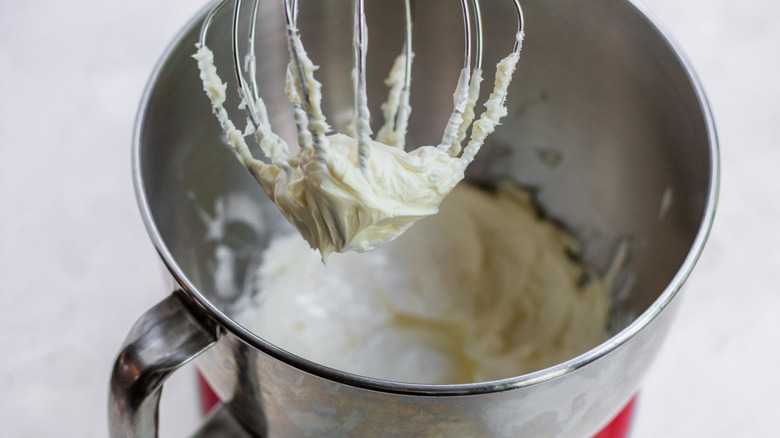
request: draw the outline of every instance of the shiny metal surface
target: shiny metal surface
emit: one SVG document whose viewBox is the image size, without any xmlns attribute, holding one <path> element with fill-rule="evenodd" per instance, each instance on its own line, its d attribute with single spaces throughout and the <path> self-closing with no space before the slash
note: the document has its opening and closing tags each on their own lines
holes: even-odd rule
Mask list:
<svg viewBox="0 0 780 438">
<path fill-rule="evenodd" d="M 207 318 L 196 318 L 193 310 L 186 308 L 180 292 L 175 292 L 145 313 L 131 329 L 116 360 L 112 374 L 109 395 L 109 413 L 110 436 L 114 438 L 136 438 L 157 436 L 158 419 L 157 412 L 163 383 L 171 373 L 214 344 L 217 338 L 217 326 Z"/>
<path fill-rule="evenodd" d="M 603 273 L 620 241 L 630 241 L 629 263 L 613 293 L 612 338 L 583 355 L 547 369 L 505 380 L 464 385 L 414 385 L 349 375 L 293 356 L 245 330 L 229 317 L 263 248 L 274 235 L 293 232 L 221 141 L 219 129 L 202 94 L 192 55 L 200 22 L 195 19 L 165 55 L 142 102 L 136 133 L 134 170 L 140 209 L 157 250 L 184 292 L 182 296 L 202 319 L 216 322 L 222 329 L 218 342 L 198 359 L 198 365 L 234 417 L 253 435 L 272 437 L 325 436 L 589 436 L 613 416 L 635 390 L 667 333 L 677 303 L 675 297 L 696 263 L 712 224 L 717 196 L 718 167 L 717 144 L 713 122 L 703 93 L 689 66 L 663 32 L 636 6 L 624 0 L 525 0 L 526 41 L 508 101 L 509 115 L 481 151 L 466 178 L 485 187 L 506 179 L 534 188 L 545 214 L 569 228 L 583 243 L 583 260 Z M 451 110 L 451 89 L 458 75 L 462 46 L 452 40 L 452 29 L 461 29 L 459 9 L 434 0 L 415 6 L 416 58 L 413 73 L 410 143 L 434 144 Z M 317 76 L 324 83 L 326 113 L 336 114 L 352 106 L 349 77 L 351 28 L 348 2 L 321 1 L 301 10 L 299 22 L 308 52 L 322 67 Z M 283 93 L 286 45 L 281 14 L 271 2 L 262 2 L 257 40 L 259 89 L 270 108 L 287 100 Z M 380 102 L 385 92 L 382 79 L 396 52 L 375 47 L 399 47 L 403 16 L 388 2 L 371 2 L 366 14 L 387 14 L 372 30 L 368 64 L 369 101 Z M 497 35 L 511 34 L 514 23 L 511 2 L 482 4 L 483 20 L 498 23 L 485 31 L 485 65 L 495 63 L 505 50 Z M 217 198 L 244 207 L 241 217 L 228 218 L 224 243 L 210 241 L 201 211 L 214 213 Z M 228 285 L 212 275 L 215 257 L 227 247 L 237 269 Z M 270 116 L 276 131 L 293 140 L 296 132 L 291 112 L 278 111 Z M 214 50 L 230 50 L 229 38 L 210 44 Z M 216 16 L 214 26 L 230 26 L 230 17 Z"/>
<path fill-rule="evenodd" d="M 192 438 L 211 438 L 215 437 L 224 438 L 252 438 L 252 435 L 238 423 L 226 407 L 220 406 L 215 408 L 213 413 L 210 413 L 207 419 Z"/>
</svg>

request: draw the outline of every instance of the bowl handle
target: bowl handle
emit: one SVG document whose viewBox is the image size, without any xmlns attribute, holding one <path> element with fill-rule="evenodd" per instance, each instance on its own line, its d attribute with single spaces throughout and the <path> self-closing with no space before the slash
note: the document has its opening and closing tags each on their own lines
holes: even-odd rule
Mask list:
<svg viewBox="0 0 780 438">
<path fill-rule="evenodd" d="M 194 316 L 202 312 L 181 290 L 173 293 L 142 315 L 131 329 L 115 362 L 110 383 L 108 416 L 110 438 L 150 438 L 158 436 L 158 408 L 163 383 L 173 372 L 216 343 L 219 331 L 218 326 L 211 318 Z"/>
</svg>

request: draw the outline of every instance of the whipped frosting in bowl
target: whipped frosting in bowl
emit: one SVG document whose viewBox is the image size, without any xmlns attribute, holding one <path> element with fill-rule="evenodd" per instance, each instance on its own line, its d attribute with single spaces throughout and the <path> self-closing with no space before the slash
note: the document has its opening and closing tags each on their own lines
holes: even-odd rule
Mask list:
<svg viewBox="0 0 780 438">
<path fill-rule="evenodd" d="M 310 247 L 295 234 L 276 238 L 266 250 L 254 284 L 255 296 L 234 316 L 237 321 L 266 340 L 298 356 L 350 373 L 395 381 L 432 384 L 466 383 L 501 379 L 539 370 L 577 356 L 608 338 L 607 321 L 610 306 L 608 276 L 603 279 L 574 261 L 579 245 L 569 233 L 540 216 L 527 192 L 506 184 L 493 194 L 461 183 L 444 201 L 438 213 L 422 220 L 397 239 L 371 252 L 334 254 L 325 266 Z"/>
</svg>

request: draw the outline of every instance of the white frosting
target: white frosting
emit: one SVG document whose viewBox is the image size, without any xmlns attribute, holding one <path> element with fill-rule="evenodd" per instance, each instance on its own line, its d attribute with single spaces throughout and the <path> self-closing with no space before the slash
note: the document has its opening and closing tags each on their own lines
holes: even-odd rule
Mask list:
<svg viewBox="0 0 780 438">
<path fill-rule="evenodd" d="M 317 69 L 306 54 L 296 31 L 290 45 L 292 56 L 300 61 L 300 71 L 292 62 L 288 71 L 287 93 L 294 106 L 301 150 L 292 156 L 283 141 L 272 132 L 266 120 L 261 120 L 259 127 L 250 126 L 243 132 L 236 128 L 224 108 L 226 86 L 217 75 L 212 52 L 205 46 L 199 47 L 196 55 L 205 89 L 230 144 L 240 160 L 263 186 L 265 192 L 312 247 L 319 250 L 324 261 L 331 252 L 367 251 L 393 240 L 420 218 L 435 214 L 440 203 L 463 177 L 465 169 L 506 111 L 504 104 L 510 80 L 519 58 L 519 51 L 514 51 L 498 64 L 493 92 L 485 104 L 486 110 L 473 125 L 472 137 L 459 157 L 466 130 L 473 119 L 473 110 L 482 73 L 476 70 L 473 80 L 465 70 L 455 94 L 456 109 L 445 131 L 444 141 L 439 146 L 423 146 L 408 152 L 403 151 L 403 138 L 406 128 L 405 118 L 411 110 L 405 103 L 407 98 L 392 90 L 385 114 L 401 114 L 399 122 L 387 120 L 393 127 L 381 130 L 380 139 L 390 144 L 374 141 L 367 137 L 368 115 L 366 111 L 356 119 L 357 134 L 350 136 L 339 134 L 327 135 L 329 128 L 320 108 L 321 86 L 312 73 Z M 252 132 L 271 164 L 253 158 L 244 137 Z M 388 81 L 391 85 L 399 83 L 402 59 L 398 61 Z M 261 99 L 257 104 L 258 113 L 266 113 Z M 522 34 L 518 32 L 517 41 L 522 41 Z M 357 96 L 363 104 L 365 96 Z"/>
<path fill-rule="evenodd" d="M 367 144 L 370 149 L 365 171 L 361 172 L 357 165 L 357 140 L 342 134 L 327 136 L 328 146 L 323 152 L 324 159 L 318 159 L 311 149 L 304 150 L 289 160 L 290 168 L 289 172 L 272 172 L 263 187 L 289 221 L 294 225 L 313 248 L 318 248 L 324 258 L 332 251 L 368 251 L 397 237 L 420 218 L 436 213 L 439 203 L 463 177 L 464 166 L 441 150 L 427 145 L 407 153 L 399 148 L 372 141 Z M 266 181 L 266 175 L 261 173 L 261 181 Z"/>
<path fill-rule="evenodd" d="M 357 374 L 399 381 L 440 384 L 493 380 L 527 373 L 570 359 L 605 340 L 609 301 L 606 284 L 596 276 L 589 276 L 570 256 L 577 251 L 577 242 L 560 228 L 540 218 L 527 193 L 506 186 L 493 195 L 461 184 L 443 201 L 439 213 L 423 220 L 394 242 L 367 254 L 333 254 L 326 268 L 315 253 L 295 235 L 276 239 L 268 249 L 258 272 L 257 297 L 235 319 L 273 344 L 312 361 Z"/>
</svg>

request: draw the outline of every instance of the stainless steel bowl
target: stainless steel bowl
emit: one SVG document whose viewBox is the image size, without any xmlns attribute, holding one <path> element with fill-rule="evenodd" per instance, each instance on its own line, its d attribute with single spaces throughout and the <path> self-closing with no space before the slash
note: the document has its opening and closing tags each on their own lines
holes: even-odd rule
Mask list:
<svg viewBox="0 0 780 438">
<path fill-rule="evenodd" d="M 152 239 L 175 282 L 174 293 L 143 316 L 130 333 L 117 360 L 111 384 L 109 412 L 113 436 L 152 436 L 156 431 L 156 408 L 162 382 L 174 369 L 202 352 L 197 364 L 223 401 L 222 411 L 207 428 L 227 419 L 241 433 L 267 437 L 332 436 L 589 436 L 605 424 L 635 392 L 665 336 L 676 307 L 676 298 L 703 248 L 715 213 L 719 167 L 715 130 L 704 94 L 687 61 L 661 29 L 637 5 L 625 0 L 524 0 L 526 41 L 508 101 L 509 113 L 468 171 L 467 180 L 486 187 L 507 179 L 533 188 L 545 213 L 571 230 L 583 242 L 584 262 L 604 271 L 620 241 L 630 241 L 630 258 L 612 297 L 611 339 L 582 355 L 538 372 L 498 381 L 453 385 L 403 384 L 344 373 L 291 355 L 241 327 L 231 317 L 234 304 L 242 298 L 242 282 L 271 236 L 292 231 L 255 182 L 221 143 L 221 135 L 202 90 L 192 55 L 203 12 L 184 29 L 159 63 L 141 104 L 134 143 L 134 173 L 140 210 Z M 462 63 L 460 11 L 454 3 L 434 0 L 418 4 L 410 144 L 435 144 L 451 108 L 451 93 Z M 351 106 L 349 75 L 351 51 L 348 2 L 322 1 L 304 3 L 299 21 L 307 51 L 322 68 L 316 73 L 324 85 L 325 112 L 334 120 Z M 257 33 L 261 93 L 273 109 L 273 127 L 289 139 L 294 135 L 292 115 L 283 92 L 287 56 L 281 13 L 267 1 Z M 370 2 L 369 98 L 376 114 L 386 92 L 382 80 L 401 44 L 401 6 L 395 1 Z M 486 67 L 510 51 L 515 24 L 510 2 L 482 2 L 486 31 Z M 218 197 L 243 206 L 239 215 L 228 220 L 224 242 L 209 241 L 199 210 L 211 212 Z M 214 279 L 215 255 L 227 245 L 236 268 L 231 288 Z M 230 69 L 227 31 L 209 44 L 222 58 L 218 66 L 226 78 Z M 227 30 L 229 17 L 220 16 L 214 26 Z"/>
</svg>

